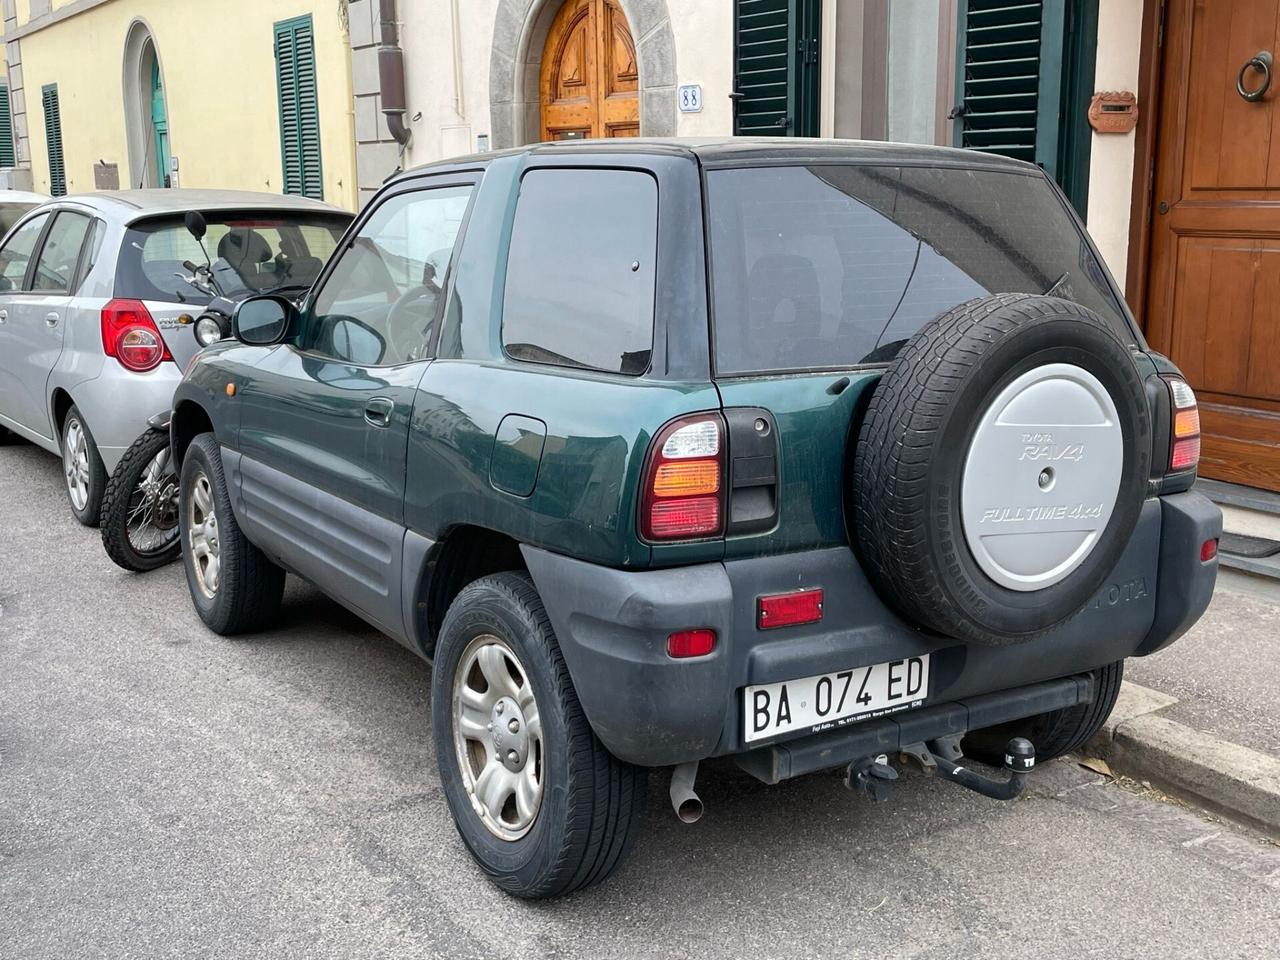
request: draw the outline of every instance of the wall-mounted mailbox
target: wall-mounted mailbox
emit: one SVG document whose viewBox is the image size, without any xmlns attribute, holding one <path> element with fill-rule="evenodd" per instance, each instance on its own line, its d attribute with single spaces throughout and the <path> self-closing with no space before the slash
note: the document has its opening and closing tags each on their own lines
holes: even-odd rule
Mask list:
<svg viewBox="0 0 1280 960">
<path fill-rule="evenodd" d="M 1138 117 L 1138 110 L 1135 93 L 1127 91 L 1096 92 L 1091 101 L 1088 116 L 1089 121 L 1094 130 L 1100 134 L 1123 134 L 1134 130 Z"/>
</svg>

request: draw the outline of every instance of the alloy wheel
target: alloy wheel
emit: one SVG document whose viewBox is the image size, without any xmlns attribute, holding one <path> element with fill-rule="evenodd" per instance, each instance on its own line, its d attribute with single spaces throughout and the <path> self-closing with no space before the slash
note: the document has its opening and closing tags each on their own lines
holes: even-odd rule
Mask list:
<svg viewBox="0 0 1280 960">
<path fill-rule="evenodd" d="M 203 471 L 197 470 L 192 474 L 190 495 L 188 500 L 186 521 L 190 548 L 190 559 L 197 584 L 202 594 L 208 599 L 213 600 L 218 589 L 220 569 L 220 544 L 217 519 L 210 482 Z"/>
<path fill-rule="evenodd" d="M 77 511 L 84 510 L 89 500 L 90 474 L 88 440 L 83 426 L 78 419 L 71 419 L 67 425 L 63 447 L 63 459 L 64 473 L 71 502 Z"/>
<path fill-rule="evenodd" d="M 453 727 L 456 754 L 466 791 L 475 813 L 491 834 L 505 841 L 519 840 L 532 828 L 540 808 L 546 777 L 541 720 L 528 675 L 508 643 L 493 635 L 483 634 L 470 641 L 458 663 L 453 686 Z"/>
</svg>

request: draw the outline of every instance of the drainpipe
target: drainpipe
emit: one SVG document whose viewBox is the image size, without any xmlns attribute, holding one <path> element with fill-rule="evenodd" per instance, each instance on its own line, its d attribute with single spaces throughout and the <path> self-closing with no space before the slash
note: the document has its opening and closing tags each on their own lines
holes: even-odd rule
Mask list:
<svg viewBox="0 0 1280 960">
<path fill-rule="evenodd" d="M 403 120 L 407 111 L 403 52 L 398 43 L 398 32 L 395 0 L 381 0 L 380 43 L 378 51 L 379 75 L 382 111 L 392 138 L 405 150 L 411 139 L 412 133 Z"/>
</svg>

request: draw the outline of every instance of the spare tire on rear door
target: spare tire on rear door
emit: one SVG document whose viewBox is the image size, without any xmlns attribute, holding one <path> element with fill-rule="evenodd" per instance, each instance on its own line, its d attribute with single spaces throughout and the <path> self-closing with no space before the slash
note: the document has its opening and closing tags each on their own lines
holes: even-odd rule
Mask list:
<svg viewBox="0 0 1280 960">
<path fill-rule="evenodd" d="M 1142 383 L 1127 347 L 1095 313 L 1071 301 L 1045 296 L 1004 294 L 968 301 L 929 322 L 908 342 L 877 386 L 859 431 L 854 456 L 850 525 L 863 565 L 884 598 L 907 618 L 935 631 L 977 643 L 1004 644 L 1029 640 L 1055 627 L 1079 611 L 1101 587 L 1128 542 L 1141 509 L 1150 472 L 1151 424 Z"/>
</svg>

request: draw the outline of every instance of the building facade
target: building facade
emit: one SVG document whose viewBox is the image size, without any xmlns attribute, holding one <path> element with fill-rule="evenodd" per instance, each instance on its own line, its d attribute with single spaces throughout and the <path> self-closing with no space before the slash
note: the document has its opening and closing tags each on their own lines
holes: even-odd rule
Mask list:
<svg viewBox="0 0 1280 960">
<path fill-rule="evenodd" d="M 1 0 L 8 84 L 0 91 L 0 115 L 7 106 L 9 139 L 0 136 L 0 180 L 55 195 L 100 189 L 174 186 L 238 188 L 304 194 L 352 208 L 355 202 L 352 100 L 345 3 L 335 0 L 113 0 Z"/>
<path fill-rule="evenodd" d="M 594 136 L 829 136 L 958 145 L 1035 161 L 1055 178 L 1085 221 L 1153 346 L 1173 357 L 1202 395 L 1203 476 L 1280 492 L 1280 187 L 1280 88 L 1272 91 L 1273 52 L 1280 48 L 1280 0 L 621 0 L 349 0 L 360 202 L 396 169 L 454 155 L 542 140 Z"/>
</svg>

